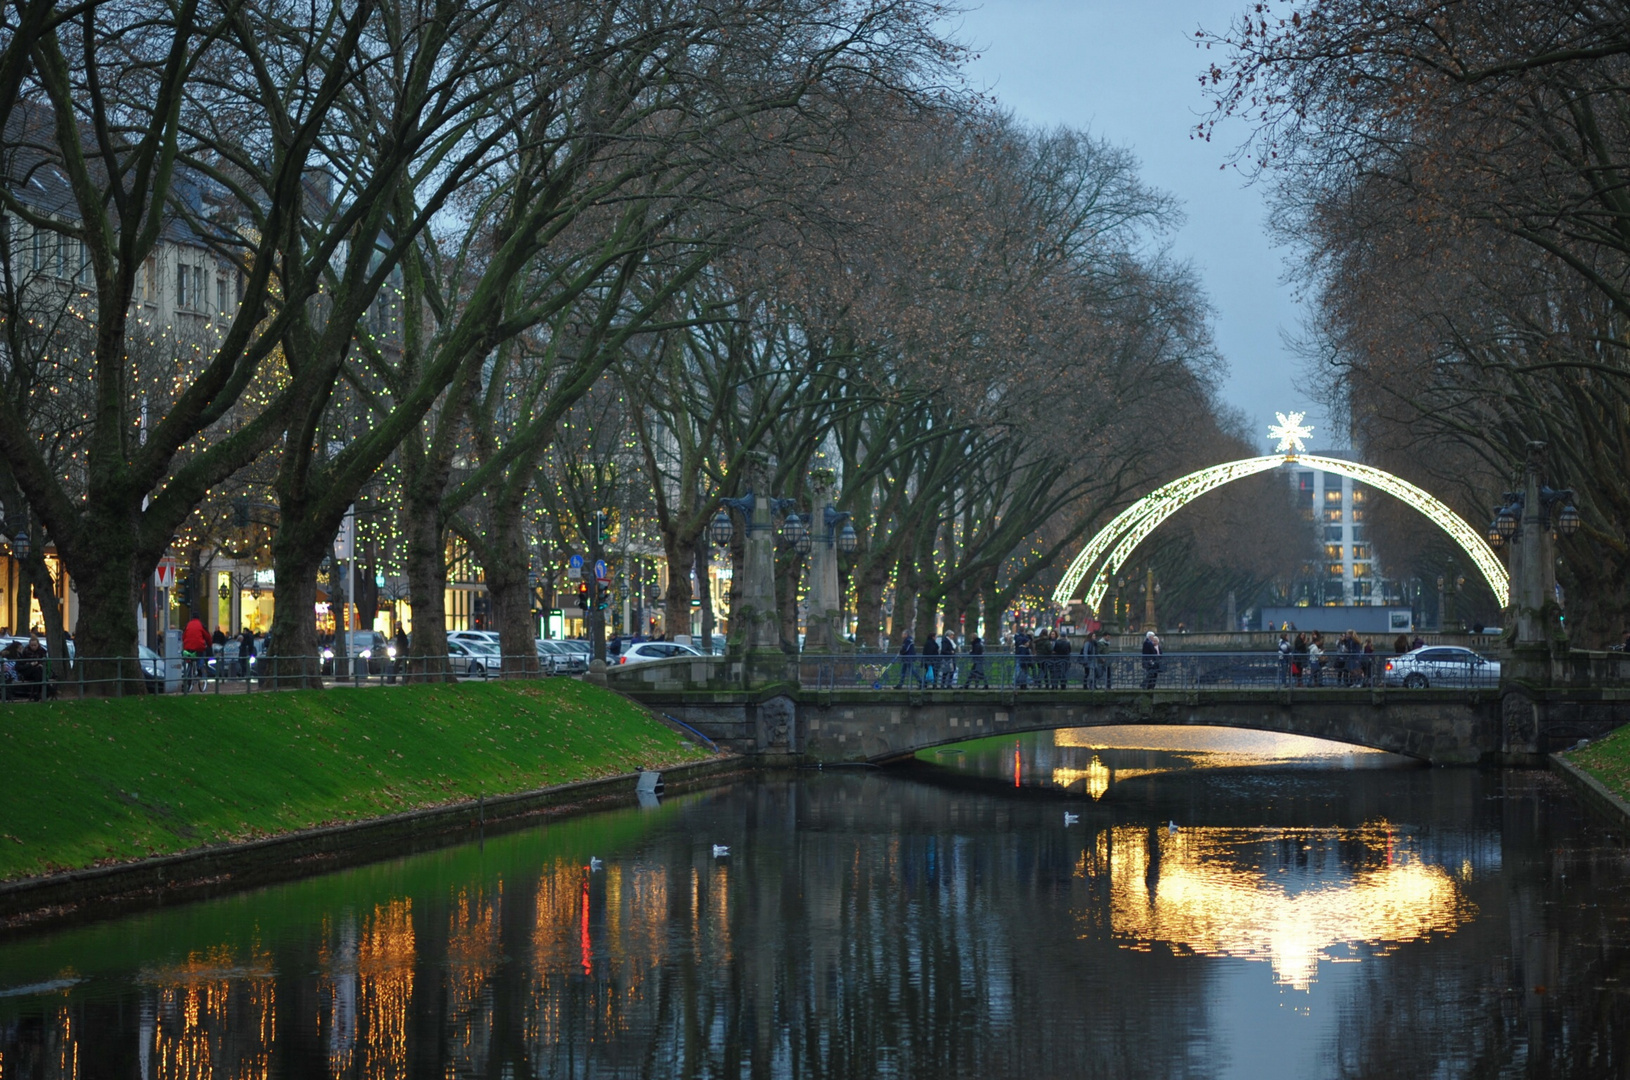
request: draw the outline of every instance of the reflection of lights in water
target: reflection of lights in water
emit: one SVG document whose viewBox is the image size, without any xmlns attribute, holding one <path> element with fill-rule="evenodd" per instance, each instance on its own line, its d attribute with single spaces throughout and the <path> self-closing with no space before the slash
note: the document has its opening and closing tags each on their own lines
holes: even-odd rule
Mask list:
<svg viewBox="0 0 1630 1080">
<path fill-rule="evenodd" d="M 276 1040 L 274 975 L 270 955 L 253 946 L 242 961 L 232 947 L 224 945 L 190 954 L 181 964 L 144 972 L 141 980 L 156 987 L 149 1046 L 142 1047 L 153 1079 L 269 1076 L 271 1046 Z"/>
<path fill-rule="evenodd" d="M 444 1057 L 448 1075 L 484 1075 L 493 1026 L 492 999 L 484 992 L 500 958 L 500 931 L 498 913 L 502 908 L 503 882 L 499 879 L 492 894 L 486 888 L 459 889 L 449 912 L 445 983 L 447 990 L 444 1005 Z"/>
<path fill-rule="evenodd" d="M 1055 746 L 1093 749 L 1156 750 L 1182 754 L 1194 758 L 1191 764 L 1218 765 L 1264 764 L 1311 759 L 1329 760 L 1385 755 L 1383 751 L 1306 736 L 1246 729 L 1194 726 L 1117 725 L 1100 727 L 1059 729 L 1053 733 Z"/>
<path fill-rule="evenodd" d="M 1085 794 L 1097 801 L 1107 792 L 1113 781 L 1122 781 L 1156 773 L 1164 770 L 1140 768 L 1110 768 L 1104 765 L 1098 756 L 1094 755 L 1086 769 L 1077 769 L 1064 766 L 1055 766 L 1052 770 L 1052 782 L 1058 786 L 1067 788 L 1077 783 L 1084 783 Z"/>
<path fill-rule="evenodd" d="M 411 1001 L 416 953 L 416 939 L 411 916 L 411 898 L 403 897 L 376 906 L 364 925 L 357 952 L 361 1025 L 365 1031 L 362 1076 L 389 1080 L 406 1075 L 408 1010 Z"/>
<path fill-rule="evenodd" d="M 1174 835 L 1123 825 L 1112 830 L 1107 854 L 1111 880 L 1112 931 L 1146 950 L 1157 942 L 1200 955 L 1269 960 L 1277 982 L 1305 990 L 1316 980 L 1318 962 L 1349 958 L 1346 950 L 1363 945 L 1384 953 L 1403 943 L 1453 931 L 1477 913 L 1448 873 L 1405 852 L 1293 893 L 1258 867 L 1241 865 L 1246 845 L 1317 842 L 1359 844 L 1381 851 L 1388 846 L 1388 830 L 1378 827 L 1346 832 L 1278 829 L 1184 829 Z"/>
</svg>

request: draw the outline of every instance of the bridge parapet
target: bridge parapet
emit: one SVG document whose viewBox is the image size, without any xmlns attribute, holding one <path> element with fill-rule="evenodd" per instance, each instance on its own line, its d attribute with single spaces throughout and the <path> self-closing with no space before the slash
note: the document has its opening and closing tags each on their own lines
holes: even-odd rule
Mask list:
<svg viewBox="0 0 1630 1080">
<path fill-rule="evenodd" d="M 740 753 L 798 754 L 817 761 L 886 760 L 927 748 L 984 736 L 1069 727 L 1134 724 L 1232 726 L 1331 739 L 1412 756 L 1438 764 L 1529 763 L 1584 739 L 1595 739 L 1630 720 L 1630 658 L 1616 653 L 1569 653 L 1555 659 L 1558 681 L 1543 685 L 1468 674 L 1458 685 L 1420 686 L 1387 679 L 1378 665 L 1339 676 L 1329 669 L 1319 678 L 1288 676 L 1277 656 L 1221 657 L 1213 653 L 1166 657 L 1153 689 L 1146 689 L 1140 656 L 1121 656 L 1093 689 L 1077 689 L 1086 672 L 1072 656 L 1068 680 L 1045 670 L 1040 659 L 998 654 L 981 657 L 982 679 L 975 678 L 971 657 L 957 657 L 955 667 L 927 675 L 926 658 L 918 657 L 908 666 L 889 656 L 779 658 L 768 670 L 731 657 L 661 661 L 612 670 L 610 684 L 658 712 L 681 720 Z"/>
</svg>

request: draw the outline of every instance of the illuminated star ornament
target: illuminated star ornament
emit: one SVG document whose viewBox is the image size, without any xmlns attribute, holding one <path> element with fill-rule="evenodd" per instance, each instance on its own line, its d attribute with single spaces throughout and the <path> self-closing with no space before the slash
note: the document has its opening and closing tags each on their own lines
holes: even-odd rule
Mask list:
<svg viewBox="0 0 1630 1080">
<path fill-rule="evenodd" d="M 1279 412 L 1275 414 L 1279 421 L 1279 425 L 1270 425 L 1268 429 L 1269 437 L 1278 439 L 1275 452 L 1297 454 L 1305 451 L 1304 439 L 1310 436 L 1313 430 L 1311 425 L 1304 426 L 1302 422 L 1306 413 L 1299 412 L 1285 413 Z"/>
</svg>

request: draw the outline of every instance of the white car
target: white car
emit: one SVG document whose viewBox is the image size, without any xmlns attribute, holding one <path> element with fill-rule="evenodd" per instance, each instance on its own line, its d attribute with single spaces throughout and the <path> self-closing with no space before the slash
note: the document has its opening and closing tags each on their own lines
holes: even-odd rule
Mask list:
<svg viewBox="0 0 1630 1080">
<path fill-rule="evenodd" d="M 1499 661 L 1488 659 L 1467 648 L 1450 646 L 1425 646 L 1392 658 L 1385 663 L 1384 685 L 1410 688 L 1445 687 L 1463 688 L 1484 686 L 1495 687 L 1499 684 L 1501 669 Z"/>
<path fill-rule="evenodd" d="M 616 659 L 619 666 L 687 656 L 698 657 L 704 655 L 688 646 L 670 642 L 642 642 L 626 646 Z"/>
<path fill-rule="evenodd" d="M 539 659 L 552 674 L 572 674 L 587 671 L 589 658 L 588 654 L 569 648 L 559 641 L 548 639 L 536 639 L 535 643 Z"/>
<path fill-rule="evenodd" d="M 501 645 L 500 634 L 496 631 L 466 630 L 457 630 L 448 632 L 447 637 L 449 641 L 458 641 L 466 643 L 488 644 L 497 647 Z"/>
<path fill-rule="evenodd" d="M 450 637 L 448 642 L 449 664 L 453 672 L 471 677 L 485 678 L 495 671 L 502 672 L 501 654 L 496 644 L 454 639 Z"/>
</svg>

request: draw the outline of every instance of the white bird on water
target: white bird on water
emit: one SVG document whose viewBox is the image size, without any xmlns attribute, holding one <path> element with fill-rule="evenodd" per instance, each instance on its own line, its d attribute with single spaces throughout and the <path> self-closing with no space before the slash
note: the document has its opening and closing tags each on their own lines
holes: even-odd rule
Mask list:
<svg viewBox="0 0 1630 1080">
<path fill-rule="evenodd" d="M 1064 811 L 1064 824 L 1067 826 L 1077 823 L 1079 820 L 1079 815 L 1068 811 Z"/>
<path fill-rule="evenodd" d="M 730 856 L 730 849 L 727 845 L 712 844 L 712 853 L 715 858 Z"/>
<path fill-rule="evenodd" d="M 591 856 L 589 860 L 588 866 L 591 872 L 596 872 L 602 869 L 603 863 L 598 857 Z"/>
</svg>

